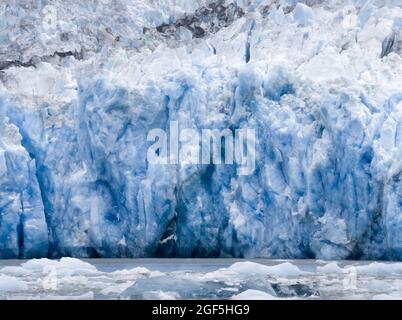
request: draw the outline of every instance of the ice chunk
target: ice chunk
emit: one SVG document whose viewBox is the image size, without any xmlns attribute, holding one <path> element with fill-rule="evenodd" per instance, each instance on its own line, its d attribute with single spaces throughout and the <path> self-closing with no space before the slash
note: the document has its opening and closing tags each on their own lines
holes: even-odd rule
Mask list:
<svg viewBox="0 0 402 320">
<path fill-rule="evenodd" d="M 384 294 L 381 294 L 373 296 L 372 300 L 401 300 L 401 295 L 394 295 Z"/>
<path fill-rule="evenodd" d="M 240 273 L 246 273 L 268 274 L 266 275 L 289 277 L 301 275 L 303 272 L 296 266 L 292 264 L 287 262 L 272 266 L 268 266 L 252 262 L 246 261 L 248 262 L 236 262 L 227 269 Z"/>
<path fill-rule="evenodd" d="M 78 259 L 65 257 L 59 260 L 39 259 L 33 259 L 23 263 L 20 265 L 24 269 L 29 270 L 37 272 L 42 272 L 46 268 L 54 268 L 55 272 L 59 275 L 71 275 L 75 273 L 82 274 L 92 274 L 97 272 L 97 269 L 91 264 Z"/>
<path fill-rule="evenodd" d="M 43 300 L 94 300 L 94 295 L 92 291 L 80 295 L 74 296 L 75 295 L 57 296 L 53 295 L 51 296 L 47 296 L 43 297 Z"/>
<path fill-rule="evenodd" d="M 13 291 L 23 291 L 28 289 L 28 287 L 25 282 L 22 281 L 15 277 L 8 276 L 4 275 L 0 275 L 0 291 L 8 292 Z"/>
<path fill-rule="evenodd" d="M 327 264 L 326 265 L 317 267 L 317 272 L 322 273 L 329 273 L 331 274 L 344 273 L 348 271 L 343 268 L 341 268 L 336 262 L 332 262 Z"/>
<path fill-rule="evenodd" d="M 360 273 L 373 275 L 390 274 L 401 275 L 402 273 L 402 266 L 399 264 L 374 262 L 369 264 L 356 267 L 355 268 L 356 272 Z"/>
<path fill-rule="evenodd" d="M 179 294 L 177 292 L 171 291 L 166 291 L 158 290 L 156 291 L 148 291 L 144 293 L 144 299 L 149 300 L 176 300 L 181 298 Z"/>
<path fill-rule="evenodd" d="M 299 24 L 303 26 L 308 26 L 312 24 L 314 20 L 314 13 L 312 9 L 306 5 L 300 2 L 298 2 L 294 9 L 293 14 L 295 21 Z"/>
<path fill-rule="evenodd" d="M 113 285 L 107 287 L 102 290 L 101 293 L 105 295 L 118 294 L 120 294 L 128 288 L 132 286 L 135 283 L 130 281 L 124 283 Z"/>
<path fill-rule="evenodd" d="M 154 277 L 147 279 L 139 279 L 135 284 L 124 291 L 121 295 L 122 298 L 139 299 L 154 299 L 162 297 L 179 297 L 182 299 L 193 299 L 212 298 L 217 296 L 221 288 L 221 284 L 216 282 L 200 282 L 188 279 L 184 279 L 167 276 L 160 276 L 158 277 Z M 230 297 L 230 292 L 226 292 L 226 296 Z M 172 292 L 172 287 L 175 290 Z"/>
<path fill-rule="evenodd" d="M 232 300 L 278 300 L 279 298 L 268 293 L 262 291 L 250 289 L 247 290 L 242 292 L 238 294 L 231 297 Z"/>
</svg>

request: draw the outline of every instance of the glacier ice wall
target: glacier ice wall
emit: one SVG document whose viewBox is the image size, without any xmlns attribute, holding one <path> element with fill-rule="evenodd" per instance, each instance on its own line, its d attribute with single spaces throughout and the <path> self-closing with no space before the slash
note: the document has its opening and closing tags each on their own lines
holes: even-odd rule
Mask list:
<svg viewBox="0 0 402 320">
<path fill-rule="evenodd" d="M 82 257 L 249 257 L 352 259 L 402 259 L 402 40 L 402 3 L 397 0 L 299 1 L 243 0 L 183 1 L 179 0 L 91 1 L 6 1 L 0 5 L 0 258 L 18 258 L 71 256 Z M 238 176 L 234 165 L 152 165 L 146 161 L 148 131 L 155 128 L 168 129 L 170 121 L 178 121 L 180 128 L 255 128 L 257 133 L 256 168 L 252 175 Z"/>
</svg>

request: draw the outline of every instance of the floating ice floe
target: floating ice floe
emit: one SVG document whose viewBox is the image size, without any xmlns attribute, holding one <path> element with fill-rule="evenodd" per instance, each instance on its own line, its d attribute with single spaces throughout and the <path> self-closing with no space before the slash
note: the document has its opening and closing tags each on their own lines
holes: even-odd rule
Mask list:
<svg viewBox="0 0 402 320">
<path fill-rule="evenodd" d="M 97 260 L 90 263 L 70 258 L 57 261 L 47 259 L 33 260 L 23 263 L 12 263 L 0 269 L 0 299 L 180 299 L 351 299 L 382 299 L 402 297 L 402 276 L 399 271 L 399 263 L 354 262 L 350 263 L 344 261 L 327 263 L 311 261 L 278 261 L 266 260 L 262 263 L 247 261 L 234 263 L 230 265 L 218 260 L 209 260 L 194 262 L 182 260 L 157 260 L 153 262 L 139 262 L 135 260 Z"/>
</svg>

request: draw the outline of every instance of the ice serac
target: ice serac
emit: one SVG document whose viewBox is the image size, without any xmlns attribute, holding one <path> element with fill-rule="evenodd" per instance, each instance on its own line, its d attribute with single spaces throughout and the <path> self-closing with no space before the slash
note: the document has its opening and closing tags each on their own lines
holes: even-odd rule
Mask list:
<svg viewBox="0 0 402 320">
<path fill-rule="evenodd" d="M 0 6 L 0 87 L 0 258 L 57 257 L 250 257 L 352 259 L 402 259 L 402 7 L 400 1 L 246 1 L 213 0 L 197 1 L 119 1 L 86 2 L 66 1 L 3 1 Z M 157 165 L 147 162 L 148 132 L 156 127 L 169 132 L 171 121 L 177 122 L 180 129 L 255 129 L 257 138 L 255 170 L 248 175 L 238 175 L 237 165 Z"/>
<path fill-rule="evenodd" d="M 36 166 L 35 161 L 21 145 L 21 137 L 18 132 L 18 128 L 11 124 L 0 114 L 1 129 L 0 154 L 0 177 L 1 181 L 0 194 L 0 258 L 15 258 L 42 257 L 47 255 L 48 247 L 48 243 L 47 228 L 42 203 L 41 194 L 36 175 Z M 4 108 L 3 100 L 0 103 Z"/>
</svg>

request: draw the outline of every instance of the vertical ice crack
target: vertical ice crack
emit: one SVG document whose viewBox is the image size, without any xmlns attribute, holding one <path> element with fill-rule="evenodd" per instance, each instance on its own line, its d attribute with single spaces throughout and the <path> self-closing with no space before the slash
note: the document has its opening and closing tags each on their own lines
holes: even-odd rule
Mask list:
<svg viewBox="0 0 402 320">
<path fill-rule="evenodd" d="M 53 231 L 51 226 L 50 215 L 46 203 L 47 203 L 46 194 L 43 181 L 39 172 L 40 165 L 36 155 L 34 151 L 34 148 L 30 142 L 30 140 L 24 130 L 15 124 L 19 129 L 19 131 L 22 137 L 21 143 L 22 147 L 26 150 L 30 158 L 35 164 L 35 176 L 38 184 L 38 188 L 40 195 L 41 203 L 42 201 L 44 219 L 46 224 L 48 239 L 48 251 L 47 256 L 50 256 L 51 252 L 51 239 L 53 239 Z M 23 209 L 23 203 L 22 206 Z M 22 202 L 22 197 L 21 200 Z"/>
<path fill-rule="evenodd" d="M 23 191 L 21 191 L 20 196 L 20 205 L 19 220 L 17 226 L 17 238 L 19 254 L 18 257 L 20 259 L 24 258 L 24 221 L 25 217 L 24 210 L 23 195 Z"/>
<path fill-rule="evenodd" d="M 390 36 L 386 37 L 382 43 L 382 47 L 381 58 L 385 57 L 391 53 L 395 42 L 395 33 L 394 33 Z"/>
<path fill-rule="evenodd" d="M 248 33 L 246 42 L 245 47 L 245 62 L 248 64 L 251 58 L 251 43 L 252 31 L 254 30 L 255 26 L 255 20 L 252 20 L 249 31 Z"/>
</svg>

